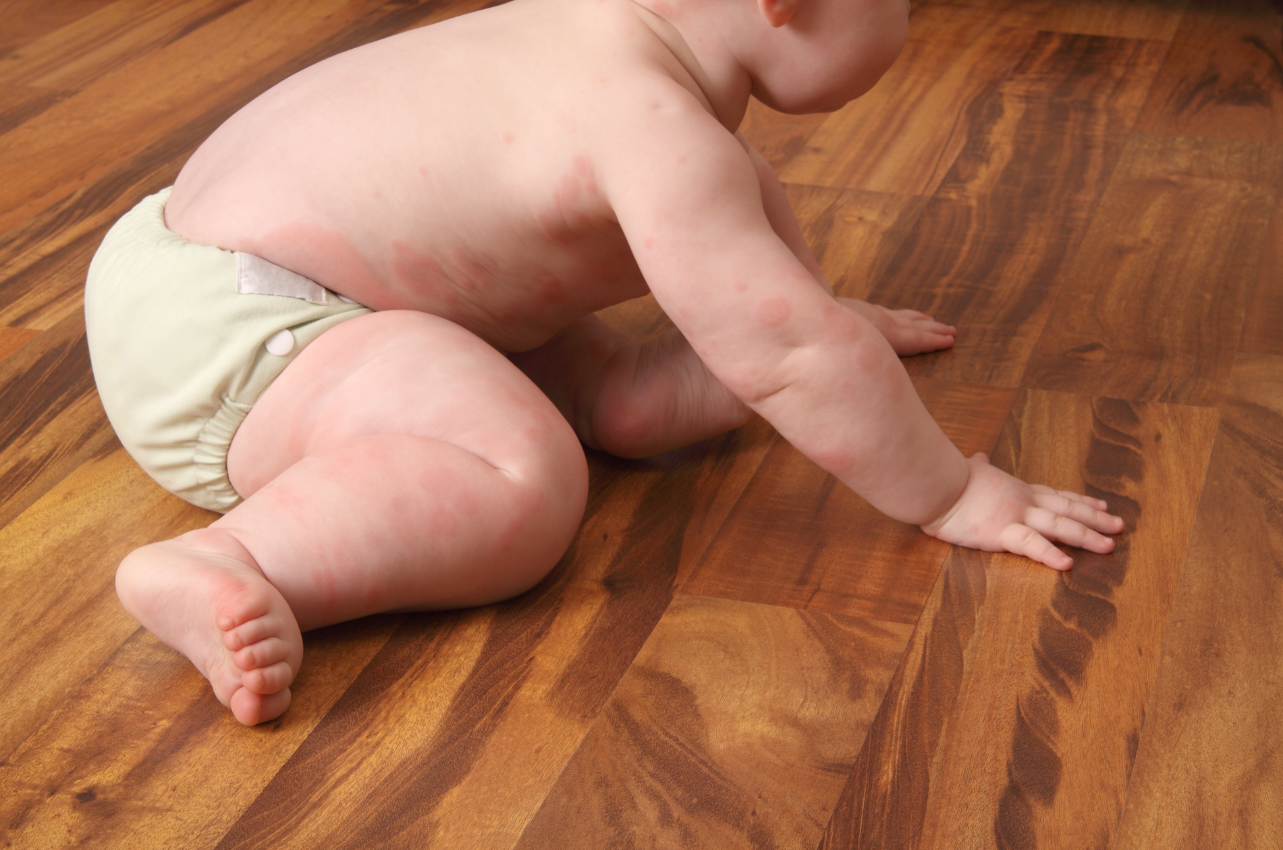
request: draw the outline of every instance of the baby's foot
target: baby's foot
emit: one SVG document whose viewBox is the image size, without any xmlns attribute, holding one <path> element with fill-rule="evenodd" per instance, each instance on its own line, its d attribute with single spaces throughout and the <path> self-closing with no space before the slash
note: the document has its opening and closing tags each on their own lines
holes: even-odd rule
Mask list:
<svg viewBox="0 0 1283 850">
<path fill-rule="evenodd" d="M 281 716 L 290 703 L 290 686 L 302 663 L 302 639 L 298 624 L 286 601 L 258 570 L 248 552 L 228 533 L 211 527 L 135 550 L 121 562 L 115 582 L 123 607 L 160 640 L 185 655 L 210 682 L 216 696 L 242 724 L 252 725 Z"/>
<path fill-rule="evenodd" d="M 847 298 L 838 298 L 842 303 L 862 316 L 876 327 L 891 344 L 897 355 L 908 356 L 951 348 L 955 342 L 956 328 L 937 321 L 931 317 L 916 310 L 892 310 L 863 301 Z"/>
</svg>

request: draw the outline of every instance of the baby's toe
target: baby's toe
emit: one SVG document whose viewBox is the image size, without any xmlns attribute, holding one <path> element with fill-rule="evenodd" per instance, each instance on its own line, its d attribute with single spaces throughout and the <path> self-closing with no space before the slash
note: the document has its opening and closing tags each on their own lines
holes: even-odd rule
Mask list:
<svg viewBox="0 0 1283 850">
<path fill-rule="evenodd" d="M 267 666 L 246 671 L 242 677 L 243 688 L 253 693 L 263 695 L 271 694 L 287 688 L 294 678 L 294 671 L 286 661 L 280 661 Z"/>
<path fill-rule="evenodd" d="M 224 637 L 224 644 L 229 651 L 236 652 L 264 640 L 281 634 L 282 628 L 278 618 L 270 616 L 260 616 L 241 624 L 225 632 Z"/>
<path fill-rule="evenodd" d="M 286 642 L 278 637 L 273 636 L 244 647 L 233 655 L 233 661 L 240 670 L 245 671 L 257 668 L 262 668 L 280 662 L 288 660 L 291 654 L 291 648 Z"/>
<path fill-rule="evenodd" d="M 291 693 L 288 688 L 266 695 L 261 695 L 242 688 L 232 696 L 229 706 L 237 720 L 248 727 L 279 717 L 288 707 L 291 701 Z"/>
<path fill-rule="evenodd" d="M 272 599 L 259 585 L 267 582 L 252 582 L 238 578 L 230 583 L 217 601 L 215 608 L 215 620 L 218 628 L 224 631 L 230 631 L 264 616 L 270 611 Z"/>
</svg>

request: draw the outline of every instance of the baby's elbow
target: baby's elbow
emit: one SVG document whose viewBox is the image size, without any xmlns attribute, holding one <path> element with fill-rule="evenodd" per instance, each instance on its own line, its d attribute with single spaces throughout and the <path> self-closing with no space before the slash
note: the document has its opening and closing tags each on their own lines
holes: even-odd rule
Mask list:
<svg viewBox="0 0 1283 850">
<path fill-rule="evenodd" d="M 863 394 L 893 389 L 897 385 L 896 376 L 903 368 L 893 350 L 880 336 L 869 335 L 856 338 L 847 337 L 827 344 L 823 341 L 788 349 L 777 357 L 755 365 L 742 367 L 724 381 L 728 387 L 751 408 L 769 419 L 773 409 L 792 404 L 823 405 L 826 399 L 852 392 Z"/>
</svg>

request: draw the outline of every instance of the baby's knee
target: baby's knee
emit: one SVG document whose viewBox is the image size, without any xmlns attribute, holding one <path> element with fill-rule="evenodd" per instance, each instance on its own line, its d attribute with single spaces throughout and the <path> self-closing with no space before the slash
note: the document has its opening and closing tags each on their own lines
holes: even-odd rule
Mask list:
<svg viewBox="0 0 1283 850">
<path fill-rule="evenodd" d="M 559 430 L 543 433 L 544 440 L 531 440 L 528 461 L 515 471 L 507 470 L 510 511 L 506 536 L 511 541 L 514 593 L 522 592 L 537 583 L 555 567 L 577 533 L 585 509 L 588 490 L 588 470 L 583 450 L 566 425 L 564 434 Z"/>
</svg>

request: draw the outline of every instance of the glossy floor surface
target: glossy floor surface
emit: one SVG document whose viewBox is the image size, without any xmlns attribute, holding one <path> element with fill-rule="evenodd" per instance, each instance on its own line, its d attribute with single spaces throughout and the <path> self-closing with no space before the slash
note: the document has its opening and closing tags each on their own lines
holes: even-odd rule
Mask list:
<svg viewBox="0 0 1283 850">
<path fill-rule="evenodd" d="M 299 68 L 358 44 L 476 8 L 477 0 L 10 0 L 0 4 L 0 628 L 0 843 L 7 847 L 876 848 L 1280 848 L 1283 838 L 1283 5 L 1265 0 L 967 0 L 915 3 L 907 49 L 873 92 L 834 115 L 790 118 L 753 108 L 744 129 L 779 171 L 818 258 L 843 294 L 926 311 L 960 327 L 956 350 L 906 361 L 925 402 L 958 445 L 1031 479 L 1106 497 L 1130 524 L 1114 555 L 1086 555 L 1064 576 L 1013 557 L 953 549 L 881 516 L 800 456 L 763 423 L 646 463 L 590 454 L 592 489 L 582 530 L 557 570 L 536 590 L 500 606 L 445 614 L 380 616 L 309 634 L 293 705 L 279 723 L 240 728 L 191 666 L 126 616 L 113 593 L 113 569 L 132 547 L 205 525 L 213 518 L 156 488 L 121 449 L 104 417 L 90 374 L 81 304 L 86 265 L 108 226 L 141 197 L 170 183 L 193 148 L 240 105 Z M 642 335 L 663 326 L 663 316 L 645 300 L 610 311 L 608 321 Z"/>
</svg>

